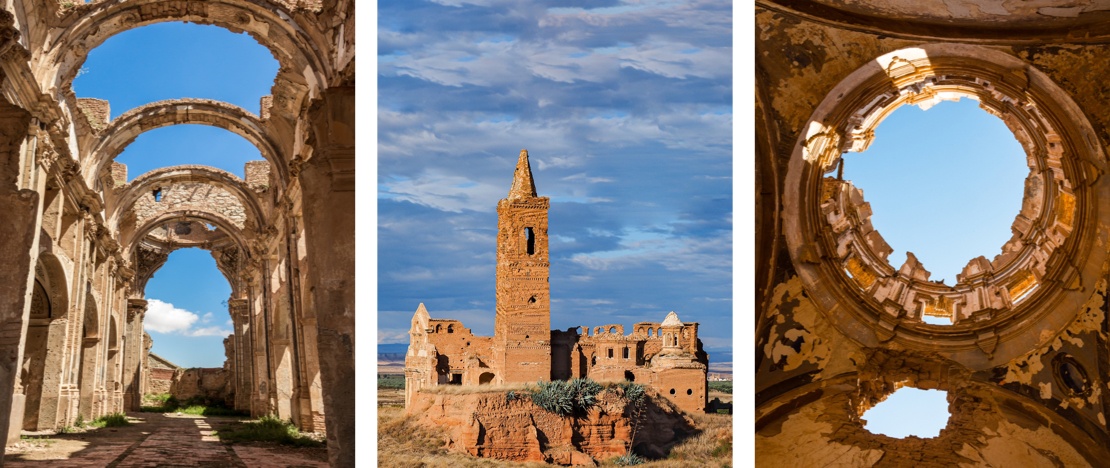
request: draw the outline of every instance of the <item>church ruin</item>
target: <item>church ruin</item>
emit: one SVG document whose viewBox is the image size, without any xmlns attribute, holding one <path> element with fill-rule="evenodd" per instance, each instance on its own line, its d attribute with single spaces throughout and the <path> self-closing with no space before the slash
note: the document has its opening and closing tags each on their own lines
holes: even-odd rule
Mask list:
<svg viewBox="0 0 1110 468">
<path fill-rule="evenodd" d="M 1110 279 L 1110 95 L 1105 74 L 1110 68 L 1110 9 L 1096 2 L 1056 2 L 759 0 L 755 4 L 755 152 L 755 246 L 755 447 L 758 466 L 1105 466 L 1110 456 L 1110 353 L 1107 286 Z M 872 211 L 864 193 L 841 175 L 844 153 L 864 151 L 875 137 L 875 127 L 901 105 L 923 105 L 965 97 L 1004 122 L 1024 148 L 1028 172 L 1020 210 L 1012 224 L 1013 237 L 997 250 L 969 260 L 954 284 L 930 280 L 928 268 L 911 255 L 902 266 L 889 263 L 890 247 L 871 223 Z M 863 413 L 903 387 L 945 391 L 951 417 L 936 437 L 893 438 L 864 428 Z M 926 323 L 925 316 L 949 318 L 951 326 Z M 946 137 L 922 133 L 922 140 Z"/>
<path fill-rule="evenodd" d="M 687 412 L 703 412 L 707 406 L 707 357 L 697 336 L 698 323 L 682 323 L 675 312 L 670 312 L 662 322 L 638 322 L 627 335 L 623 325 L 613 324 L 573 328 L 563 331 L 550 329 L 551 315 L 549 279 L 548 218 L 549 198 L 537 196 L 527 151 L 521 150 L 508 196 L 497 204 L 498 217 L 495 330 L 493 336 L 476 336 L 458 320 L 431 318 L 424 304 L 420 304 L 413 317 L 405 366 L 407 407 L 414 392 L 439 385 L 478 385 L 588 378 L 600 381 L 633 381 L 650 386 Z"/>
<path fill-rule="evenodd" d="M 146 283 L 174 249 L 197 247 L 209 250 L 233 289 L 227 306 L 235 328 L 227 346 L 235 393 L 234 406 L 256 416 L 274 414 L 308 431 L 326 431 L 331 466 L 354 466 L 354 140 L 354 1 L 276 0 L 135 0 L 101 1 L 12 0 L 0 8 L 0 154 L 0 259 L 0 355 L 0 430 L 8 443 L 19 440 L 21 430 L 57 429 L 114 412 L 138 410 L 145 388 L 150 340 L 143 330 Z M 76 97 L 71 85 L 90 51 L 112 36 L 141 26 L 172 21 L 206 24 L 248 34 L 271 52 L 281 65 L 271 91 L 254 110 L 205 99 L 181 99 L 145 104 L 110 120 L 109 101 Z M 204 165 L 165 167 L 127 181 L 126 167 L 113 161 L 138 135 L 156 128 L 194 123 L 228 130 L 255 145 L 265 160 L 247 163 L 245 179 Z"/>
</svg>

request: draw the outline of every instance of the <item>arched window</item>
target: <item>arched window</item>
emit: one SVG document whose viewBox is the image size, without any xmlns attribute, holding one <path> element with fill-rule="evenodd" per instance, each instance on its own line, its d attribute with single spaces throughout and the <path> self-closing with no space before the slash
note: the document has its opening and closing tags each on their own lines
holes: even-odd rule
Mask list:
<svg viewBox="0 0 1110 468">
<path fill-rule="evenodd" d="M 535 252 L 535 238 L 532 226 L 524 228 L 524 233 L 526 244 L 526 250 L 528 255 L 533 255 Z"/>
</svg>

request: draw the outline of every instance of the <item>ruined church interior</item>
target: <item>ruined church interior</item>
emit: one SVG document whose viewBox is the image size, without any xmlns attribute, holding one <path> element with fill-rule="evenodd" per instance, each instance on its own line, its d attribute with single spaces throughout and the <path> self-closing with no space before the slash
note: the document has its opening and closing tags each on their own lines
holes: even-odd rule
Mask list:
<svg viewBox="0 0 1110 468">
<path fill-rule="evenodd" d="M 1110 266 L 1110 94 L 1105 73 L 1110 69 L 1110 7 L 1098 2 L 1068 2 L 758 0 L 755 5 L 755 137 L 754 166 L 755 458 L 758 466 L 1105 466 L 1110 456 L 1110 354 L 1107 289 Z M 930 105 L 967 97 L 1008 128 L 1021 147 L 1028 171 L 1009 240 L 967 261 L 954 280 L 941 281 L 930 273 L 931 265 L 909 254 L 904 262 L 891 262 L 892 246 L 871 220 L 882 215 L 844 172 L 844 159 L 864 151 L 884 136 L 874 130 L 900 107 Z M 948 420 L 935 436 L 895 437 L 869 431 L 864 413 L 908 388 L 943 392 Z M 909 146 L 946 135 L 923 134 L 901 144 Z M 918 220 L 922 224 L 945 223 L 944 216 Z M 965 236 L 977 233 L 950 225 Z"/>
<path fill-rule="evenodd" d="M 354 286 L 355 2 L 351 0 L 80 1 L 10 0 L 0 10 L 0 177 L 0 250 L 5 266 L 0 272 L 0 353 L 0 425 L 7 443 L 19 440 L 21 431 L 55 430 L 112 413 L 137 411 L 147 386 L 150 335 L 143 332 L 147 283 L 176 249 L 197 248 L 208 250 L 232 289 L 225 308 L 235 331 L 225 340 L 233 408 L 254 416 L 273 415 L 293 422 L 301 431 L 325 433 L 330 466 L 354 466 L 355 446 Z M 270 92 L 249 109 L 196 95 L 148 103 L 128 109 L 110 101 L 78 96 L 72 85 L 92 51 L 116 35 L 155 24 L 172 22 L 209 25 L 250 36 L 279 63 Z M 133 174 L 115 159 L 146 132 L 177 125 L 201 125 L 228 131 L 257 148 L 262 160 L 246 162 L 242 176 L 200 164 L 173 165 Z"/>
</svg>

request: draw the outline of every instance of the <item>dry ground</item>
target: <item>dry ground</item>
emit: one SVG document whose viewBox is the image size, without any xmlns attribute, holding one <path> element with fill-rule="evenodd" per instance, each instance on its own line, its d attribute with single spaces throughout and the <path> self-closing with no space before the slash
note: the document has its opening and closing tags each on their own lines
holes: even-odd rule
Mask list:
<svg viewBox="0 0 1110 468">
<path fill-rule="evenodd" d="M 443 437 L 431 429 L 415 426 L 403 412 L 404 391 L 395 389 L 379 389 L 378 432 L 378 465 L 402 468 L 507 467 L 550 467 L 555 465 L 536 463 L 521 463 L 479 458 L 457 453 L 451 453 L 443 449 Z M 701 433 L 682 442 L 672 450 L 667 459 L 650 461 L 640 466 L 648 468 L 732 467 L 732 415 L 692 415 Z M 731 401 L 731 394 L 711 392 L 709 398 L 719 397 L 723 401 Z M 599 466 L 617 466 L 611 461 L 603 461 Z"/>
<path fill-rule="evenodd" d="M 26 433 L 21 441 L 7 447 L 1 466 L 55 466 L 80 467 L 128 466 L 235 466 L 253 468 L 327 466 L 327 448 L 305 448 L 258 442 L 224 444 L 211 431 L 225 430 L 240 423 L 243 418 L 165 414 L 159 413 L 130 413 L 131 426 L 109 427 L 56 435 L 52 430 L 39 433 Z"/>
</svg>

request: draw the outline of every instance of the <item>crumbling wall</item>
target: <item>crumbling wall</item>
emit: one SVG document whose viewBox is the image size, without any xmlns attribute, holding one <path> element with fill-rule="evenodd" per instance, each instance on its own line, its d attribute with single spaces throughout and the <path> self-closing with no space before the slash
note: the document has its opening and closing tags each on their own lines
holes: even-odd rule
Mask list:
<svg viewBox="0 0 1110 468">
<path fill-rule="evenodd" d="M 693 421 L 670 402 L 650 390 L 634 436 L 631 415 L 635 412 L 616 390 L 607 389 L 598 394 L 598 404 L 585 415 L 578 417 L 560 416 L 536 406 L 525 391 L 517 390 L 517 398 L 508 398 L 505 390 L 458 394 L 429 391 L 415 392 L 407 411 L 420 424 L 445 431 L 447 450 L 467 453 L 471 455 L 517 461 L 547 462 L 565 465 L 587 464 L 625 454 L 630 439 L 638 452 L 654 456 L 662 456 L 682 438 L 692 435 L 695 429 Z"/>
<path fill-rule="evenodd" d="M 171 388 L 173 381 L 175 372 L 173 369 L 159 368 L 150 368 L 148 374 L 147 393 L 159 395 L 164 394 L 171 393 Z"/>
<path fill-rule="evenodd" d="M 227 370 L 223 368 L 189 368 L 187 369 L 179 369 L 174 372 L 169 392 L 177 399 L 182 402 L 192 399 L 202 399 L 211 404 L 218 404 L 230 407 L 234 406 L 232 379 Z"/>
<path fill-rule="evenodd" d="M 245 209 L 240 199 L 233 193 L 222 187 L 203 182 L 172 182 L 155 187 L 150 193 L 140 197 L 132 207 L 136 217 L 136 225 L 140 226 L 148 220 L 154 218 L 163 213 L 184 210 L 192 210 L 200 212 L 214 212 L 222 215 L 240 229 L 244 228 L 247 217 Z"/>
</svg>

